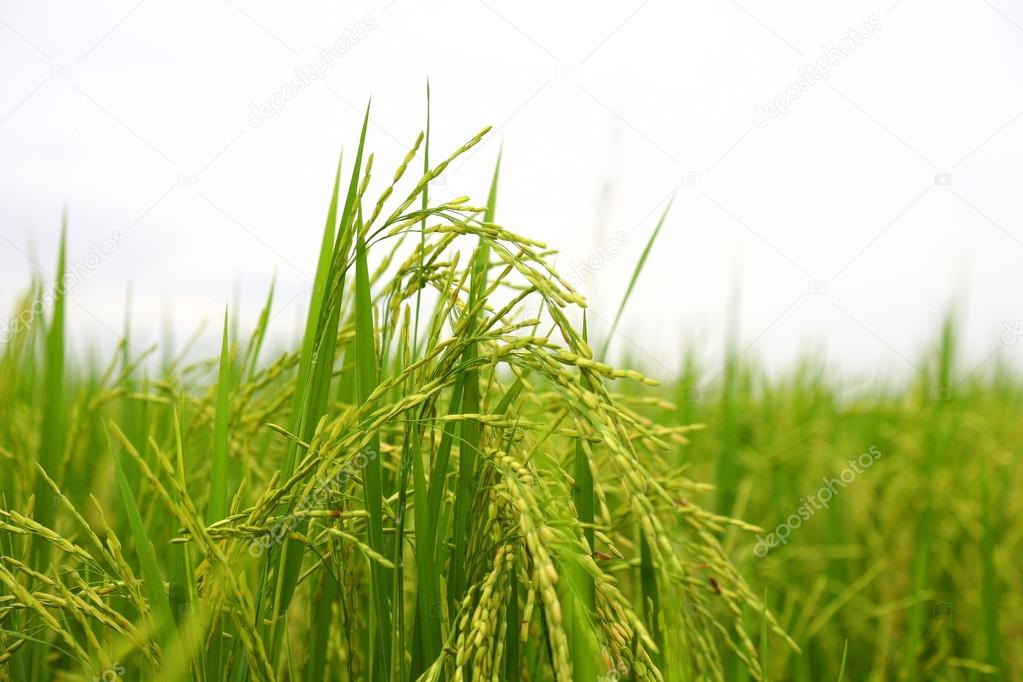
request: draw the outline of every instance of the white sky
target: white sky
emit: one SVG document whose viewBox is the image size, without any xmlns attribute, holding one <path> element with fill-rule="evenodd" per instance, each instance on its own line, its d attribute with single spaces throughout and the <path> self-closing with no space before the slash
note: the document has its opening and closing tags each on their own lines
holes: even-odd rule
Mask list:
<svg viewBox="0 0 1023 682">
<path fill-rule="evenodd" d="M 204 318 L 212 342 L 222 309 L 241 285 L 243 325 L 254 321 L 274 269 L 278 274 L 276 334 L 292 334 L 312 273 L 337 152 L 356 141 L 361 107 L 373 95 L 370 144 L 387 176 L 424 123 L 424 81 L 433 84 L 434 155 L 453 149 L 487 123 L 496 127 L 491 139 L 446 178 L 451 193 L 483 197 L 500 140 L 506 145 L 498 220 L 563 250 L 558 264 L 567 274 L 623 230 L 629 244 L 580 286 L 592 303 L 591 325 L 609 320 L 666 198 L 677 189 L 677 200 L 636 292 L 616 347 L 666 372 L 678 366 L 682 347 L 694 343 L 709 356 L 722 347 L 732 287 L 739 283 L 741 345 L 777 369 L 812 347 L 844 367 L 878 377 L 907 371 L 937 334 L 938 318 L 954 302 L 964 311 L 966 370 L 1023 347 L 1002 342 L 1004 327 L 1023 319 L 1023 203 L 1023 7 L 1006 0 L 835 2 L 412 2 L 277 3 L 230 0 L 68 3 L 0 1 L 0 303 L 7 313 L 28 279 L 30 253 L 52 271 L 62 205 L 70 207 L 69 261 L 84 262 L 93 245 L 119 231 L 125 241 L 75 283 L 71 317 L 76 336 L 109 348 L 122 324 L 126 282 L 132 281 L 137 332 L 155 340 L 165 308 L 172 308 L 179 342 Z M 782 116 L 753 125 L 754 112 L 799 79 L 802 70 L 866 22 L 870 35 L 832 61 L 830 77 L 804 88 Z M 257 128 L 251 125 L 251 105 L 269 100 L 325 46 L 352 34 L 351 48 Z"/>
</svg>

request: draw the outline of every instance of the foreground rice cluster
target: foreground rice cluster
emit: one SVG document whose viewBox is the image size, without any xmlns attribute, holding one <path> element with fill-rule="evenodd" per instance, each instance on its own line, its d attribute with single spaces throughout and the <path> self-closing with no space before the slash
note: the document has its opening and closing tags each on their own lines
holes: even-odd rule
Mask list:
<svg viewBox="0 0 1023 682">
<path fill-rule="evenodd" d="M 422 134 L 378 201 L 366 198 L 373 158 L 363 154 L 366 127 L 343 177 L 339 163 L 302 348 L 264 361 L 261 350 L 272 305 L 272 292 L 257 328 L 248 339 L 235 338 L 226 319 L 222 355 L 213 363 L 156 365 L 150 352 L 136 352 L 126 338 L 120 355 L 104 371 L 65 361 L 64 297 L 60 287 L 49 315 L 9 338 L 0 361 L 0 469 L 4 491 L 0 516 L 0 677 L 13 680 L 88 679 L 233 680 L 310 679 L 723 679 L 723 657 L 757 680 L 769 630 L 773 646 L 797 648 L 744 582 L 718 544 L 724 528 L 755 529 L 702 509 L 692 501 L 704 489 L 671 464 L 688 427 L 658 423 L 642 414 L 664 401 L 618 395 L 615 386 L 656 382 L 602 363 L 571 319 L 584 300 L 549 266 L 545 245 L 510 232 L 495 222 L 497 173 L 486 205 L 475 207 L 466 199 L 431 205 L 427 186 L 453 159 L 478 143 L 485 131 L 432 167 Z M 28 309 L 44 292 L 39 282 L 22 303 Z"/>
</svg>

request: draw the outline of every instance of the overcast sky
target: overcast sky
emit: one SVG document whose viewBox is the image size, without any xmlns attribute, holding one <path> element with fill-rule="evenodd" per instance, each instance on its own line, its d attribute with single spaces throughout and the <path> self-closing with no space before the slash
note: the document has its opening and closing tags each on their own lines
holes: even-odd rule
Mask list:
<svg viewBox="0 0 1023 682">
<path fill-rule="evenodd" d="M 669 195 L 678 196 L 614 346 L 669 374 L 692 343 L 709 356 L 723 346 L 724 328 L 737 295 L 741 349 L 781 368 L 811 347 L 847 369 L 877 376 L 914 370 L 944 311 L 954 304 L 964 312 L 965 371 L 1023 349 L 1023 298 L 1023 7 L 1007 0 L 833 2 L 412 2 L 283 3 L 230 0 L 67 3 L 1 1 L 0 6 L 0 300 L 6 316 L 36 259 L 52 274 L 62 206 L 70 211 L 69 261 L 84 266 L 72 292 L 71 321 L 79 349 L 87 339 L 109 348 L 122 326 L 126 282 L 132 282 L 135 326 L 141 336 L 157 339 L 164 310 L 172 310 L 179 343 L 203 319 L 216 320 L 240 285 L 243 325 L 254 320 L 274 270 L 278 277 L 276 336 L 287 338 L 304 308 L 338 151 L 356 140 L 362 107 L 374 98 L 370 141 L 380 168 L 394 167 L 423 125 L 425 80 L 432 82 L 435 155 L 454 148 L 486 124 L 496 127 L 488 142 L 446 176 L 448 192 L 483 197 L 499 142 L 506 148 L 498 220 L 561 249 L 558 265 L 592 301 L 592 325 L 605 326 Z"/>
</svg>

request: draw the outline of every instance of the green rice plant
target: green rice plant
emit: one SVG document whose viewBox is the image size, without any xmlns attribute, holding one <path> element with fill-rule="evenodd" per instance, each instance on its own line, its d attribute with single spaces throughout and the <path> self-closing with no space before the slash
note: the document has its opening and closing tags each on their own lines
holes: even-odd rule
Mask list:
<svg viewBox="0 0 1023 682">
<path fill-rule="evenodd" d="M 247 339 L 225 313 L 219 357 L 194 361 L 166 350 L 164 367 L 125 339 L 106 369 L 67 354 L 61 269 L 48 318 L 15 330 L 0 352 L 0 680 L 70 679 L 326 680 L 597 679 L 681 680 L 784 679 L 1010 679 L 1023 665 L 1018 629 L 1011 620 L 1023 593 L 1010 553 L 1020 533 L 1015 439 L 1023 387 L 1008 375 L 957 374 L 951 322 L 930 372 L 908 384 L 844 399 L 842 382 L 810 363 L 777 380 L 732 353 L 722 386 L 689 394 L 706 372 L 692 353 L 667 385 L 610 363 L 586 325 L 586 301 L 551 266 L 553 250 L 498 223 L 499 156 L 485 204 L 431 197 L 430 183 L 486 137 L 486 128 L 437 163 L 428 122 L 394 172 L 377 182 L 367 140 L 368 108 L 355 149 L 334 176 L 305 328 L 297 348 L 268 353 L 274 285 Z M 755 538 L 777 525 L 848 458 L 873 446 L 883 455 L 830 505 L 762 557 Z M 617 325 L 666 218 L 665 211 L 642 254 L 617 314 Z M 18 304 L 19 312 L 45 296 L 38 276 Z M 934 618 L 938 602 L 966 615 L 963 620 Z M 956 387 L 941 405 L 931 399 L 933 384 Z"/>
</svg>

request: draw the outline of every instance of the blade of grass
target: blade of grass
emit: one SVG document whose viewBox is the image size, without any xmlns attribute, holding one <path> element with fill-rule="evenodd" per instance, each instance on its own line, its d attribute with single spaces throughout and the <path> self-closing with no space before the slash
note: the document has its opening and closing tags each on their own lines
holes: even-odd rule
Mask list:
<svg viewBox="0 0 1023 682">
<path fill-rule="evenodd" d="M 230 419 L 231 376 L 231 363 L 229 349 L 229 317 L 225 309 L 215 412 L 213 446 L 210 480 L 210 492 L 206 518 L 207 524 L 211 524 L 226 517 L 230 497 L 228 463 L 228 423 Z"/>
<path fill-rule="evenodd" d="M 52 320 L 46 333 L 43 385 L 43 405 L 38 462 L 52 479 L 59 485 L 61 484 L 60 471 L 61 458 L 63 453 L 64 408 L 65 320 L 66 298 L 65 281 L 66 265 L 67 215 L 66 210 L 63 216 L 54 291 L 54 304 Z M 37 477 L 35 492 L 36 518 L 41 525 L 50 527 L 54 522 L 55 508 L 51 503 L 52 493 L 42 477 Z M 38 540 L 33 546 L 34 566 L 41 568 L 45 566 L 49 545 Z"/>
<path fill-rule="evenodd" d="M 476 420 L 462 420 L 460 429 L 461 441 L 459 449 L 459 471 L 456 491 L 453 523 L 454 547 L 450 567 L 451 576 L 448 591 L 449 610 L 454 613 L 454 604 L 461 602 L 466 589 L 466 559 L 469 530 L 469 515 L 476 488 L 476 459 L 479 453 L 481 434 L 481 423 Z M 463 354 L 463 363 L 471 369 L 464 370 L 462 413 L 467 414 L 480 414 L 479 372 L 475 367 L 478 350 L 475 342 L 469 342 Z M 485 292 L 489 262 L 489 246 L 485 239 L 480 237 L 472 265 L 468 306 L 467 310 L 473 311 Z M 496 201 L 501 161 L 499 153 L 491 182 L 484 219 L 485 224 L 492 222 L 496 211 Z M 472 320 L 464 333 L 471 338 L 477 327 L 477 320 Z"/>
<path fill-rule="evenodd" d="M 226 516 L 230 498 L 228 464 L 228 423 L 230 419 L 231 378 L 230 331 L 227 310 L 224 309 L 224 324 L 220 342 L 220 365 L 217 378 L 217 392 L 213 426 L 213 459 L 210 466 L 210 498 L 206 508 L 206 520 L 208 527 Z M 228 655 L 229 642 L 222 634 L 222 629 L 232 627 L 225 621 L 215 620 L 215 634 L 210 651 L 210 661 L 217 670 L 223 665 L 224 657 Z"/>
<path fill-rule="evenodd" d="M 332 573 L 332 569 L 326 568 L 321 573 L 316 589 L 316 597 L 313 603 L 313 612 L 310 625 L 310 635 L 311 639 L 307 656 L 304 679 L 312 680 L 322 676 L 327 666 L 329 635 L 331 631 L 334 604 L 338 598 L 337 579 Z"/>
<path fill-rule="evenodd" d="M 991 476 L 985 472 L 980 478 L 981 516 L 982 535 L 980 544 L 982 573 L 981 578 L 981 599 L 986 647 L 984 651 L 986 662 L 1001 672 L 1002 666 L 1002 650 L 1001 631 L 999 626 L 1001 605 L 999 579 L 995 553 L 999 544 L 991 511 L 992 507 L 990 489 Z"/>
<path fill-rule="evenodd" d="M 313 294 L 307 319 L 299 372 L 293 404 L 291 433 L 298 433 L 307 443 L 325 409 L 332 374 L 341 296 L 344 288 L 344 265 L 347 261 L 347 248 L 351 242 L 352 224 L 370 111 L 367 104 L 355 161 L 339 224 L 337 218 L 342 160 L 339 161 L 322 241 Z M 282 650 L 283 630 L 279 622 L 291 601 L 300 572 L 304 546 L 286 540 L 278 553 L 275 547 L 269 554 L 266 565 L 276 565 L 272 607 L 269 622 L 271 633 L 271 655 L 274 662 L 278 660 Z M 297 455 L 297 444 L 292 441 L 288 446 L 282 473 L 286 478 L 294 471 Z M 300 531 L 306 526 L 304 522 L 298 525 Z M 287 513 L 282 505 L 281 512 Z"/>
<path fill-rule="evenodd" d="M 644 609 L 649 630 L 659 651 L 653 656 L 655 663 L 659 663 L 664 647 L 663 633 L 660 626 L 661 618 L 660 599 L 656 572 L 649 543 L 645 533 L 640 529 L 640 580 L 642 591 Z"/>
<path fill-rule="evenodd" d="M 582 438 L 577 438 L 575 444 L 574 476 L 575 480 L 575 504 L 579 522 L 583 525 L 583 531 L 591 556 L 595 547 L 594 512 L 595 506 L 594 480 L 591 465 Z M 594 607 L 594 587 L 592 577 L 582 571 L 579 578 L 582 585 L 584 602 L 591 611 Z M 583 316 L 582 338 L 584 342 L 588 342 L 585 310 Z"/>
<path fill-rule="evenodd" d="M 767 589 L 765 588 L 763 596 L 762 609 L 760 621 L 760 649 L 759 653 L 760 661 L 760 678 L 761 682 L 767 682 L 768 658 L 768 618 L 767 595 Z"/>
<path fill-rule="evenodd" d="M 372 302 L 365 242 L 359 233 L 356 254 L 355 317 L 355 338 L 359 400 L 366 403 L 377 384 L 377 371 Z M 373 562 L 370 571 L 371 576 L 370 585 L 371 598 L 369 615 L 371 628 L 375 628 L 375 643 L 380 654 L 370 658 L 377 663 L 378 673 L 385 679 L 389 679 L 391 671 L 381 666 L 389 666 L 391 659 L 390 643 L 391 639 L 390 583 L 388 570 L 377 562 Z M 383 529 L 383 490 L 379 435 L 374 433 L 369 444 L 374 456 L 369 457 L 363 473 L 365 506 L 368 514 L 367 523 L 368 545 L 377 553 L 386 556 Z"/>
<path fill-rule="evenodd" d="M 244 376 L 251 378 L 255 373 L 257 368 L 259 357 L 265 338 L 273 303 L 276 281 L 276 272 L 270 286 L 266 302 L 261 312 L 247 352 L 248 358 L 248 364 L 243 368 L 245 372 Z"/>
<path fill-rule="evenodd" d="M 30 679 L 29 674 L 30 667 L 34 662 L 23 652 L 19 655 L 13 655 L 7 662 L 7 668 L 13 680 Z M 16 556 L 13 533 L 3 530 L 0 534 L 0 551 L 5 556 Z M 12 619 L 12 628 L 14 632 L 22 632 L 24 628 L 24 614 L 14 613 Z M 5 493 L 0 492 L 0 503 L 5 511 L 10 510 Z M 11 594 L 5 587 L 1 593 L 6 596 Z M 30 653 L 34 647 L 25 647 Z"/>
<path fill-rule="evenodd" d="M 421 207 L 424 216 L 420 222 L 419 260 L 417 273 L 418 283 L 417 282 L 413 336 L 413 362 L 419 358 L 418 345 L 424 271 L 424 253 L 426 246 L 426 220 L 429 203 L 429 181 L 423 185 Z M 424 151 L 423 174 L 427 178 L 430 172 L 429 157 L 431 133 L 430 123 L 431 105 L 429 80 L 426 82 L 426 122 L 424 144 Z"/>
<path fill-rule="evenodd" d="M 53 318 L 46 331 L 43 376 L 43 401 L 41 429 L 37 462 L 58 485 L 62 485 L 61 472 L 61 462 L 64 446 L 64 427 L 65 319 L 66 294 L 65 285 L 67 229 L 67 213 L 66 208 L 63 214 L 56 276 L 54 284 L 54 299 Z M 52 527 L 55 519 L 55 509 L 52 494 L 42 476 L 36 476 L 34 517 L 44 527 Z M 30 651 L 30 666 L 34 679 L 49 679 L 49 673 L 46 650 L 32 644 Z M 37 537 L 31 547 L 30 564 L 38 570 L 44 570 L 48 562 L 50 545 Z"/>
<path fill-rule="evenodd" d="M 178 608 L 179 630 L 183 645 L 190 651 L 195 651 L 198 660 L 194 661 L 192 668 L 194 677 L 202 682 L 206 681 L 206 648 L 202 646 L 194 646 L 192 637 L 197 639 L 200 635 L 193 626 L 199 605 L 199 599 L 193 575 L 193 549 L 191 543 L 183 543 L 175 546 L 175 573 L 171 582 L 171 595 L 177 593 L 181 600 L 179 605 L 171 604 L 172 608 Z M 185 473 L 184 441 L 179 412 L 176 407 L 172 413 L 172 424 L 176 461 L 175 473 L 178 480 L 178 486 L 181 491 L 187 490 L 187 481 Z M 184 506 L 184 497 L 180 493 L 175 496 L 178 504 Z"/>
<path fill-rule="evenodd" d="M 615 331 L 620 321 L 633 290 L 656 239 L 676 198 L 672 194 L 650 238 L 647 242 L 635 267 L 626 290 L 607 336 L 600 356 L 605 359 Z"/>
<path fill-rule="evenodd" d="M 423 460 L 421 436 L 417 433 L 412 442 L 413 501 L 415 512 L 413 521 L 416 544 L 417 598 L 416 624 L 421 638 L 419 656 L 413 655 L 413 665 L 409 674 L 417 679 L 440 654 L 442 645 L 438 566 L 435 562 L 436 553 L 434 549 L 435 525 L 430 509 L 429 494 Z"/>
<path fill-rule="evenodd" d="M 153 627 L 159 639 L 169 645 L 177 647 L 177 639 L 173 625 L 173 616 L 168 595 L 164 589 L 162 576 L 154 547 L 151 541 L 124 472 L 118 449 L 107 435 L 114 462 L 118 493 L 128 521 L 143 579 L 143 586 L 149 605 L 152 610 Z M 110 421 L 109 426 L 117 436 L 125 448 L 134 451 L 134 448 L 117 426 Z"/>
</svg>

